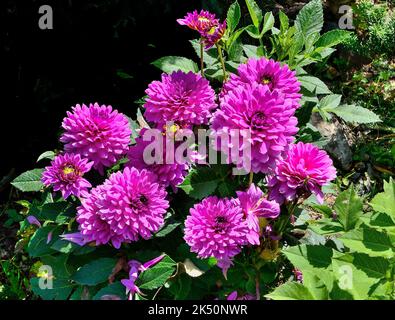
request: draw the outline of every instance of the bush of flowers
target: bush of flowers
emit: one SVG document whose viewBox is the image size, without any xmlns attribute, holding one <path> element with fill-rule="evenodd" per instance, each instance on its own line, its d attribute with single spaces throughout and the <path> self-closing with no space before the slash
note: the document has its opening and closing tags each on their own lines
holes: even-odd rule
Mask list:
<svg viewBox="0 0 395 320">
<path fill-rule="evenodd" d="M 152 63 L 163 71 L 162 77 L 149 84 L 136 116 L 121 114 L 111 106 L 96 103 L 76 104 L 61 122 L 60 150 L 44 152 L 38 159 L 39 163 L 47 161 L 46 166 L 23 173 L 11 183 L 22 192 L 37 192 L 33 200 L 19 201 L 25 220 L 21 222 L 19 247 L 24 248 L 34 260 L 30 282 L 33 292 L 44 299 L 109 299 L 113 300 L 176 299 L 377 299 L 394 297 L 395 236 L 394 182 L 386 183 L 384 192 L 377 195 L 366 205 L 353 189 L 340 190 L 336 184 L 336 170 L 330 156 L 321 148 L 325 143 L 309 120 L 312 113 L 318 113 L 326 121 L 335 115 L 349 122 L 370 123 L 381 121 L 374 113 L 361 107 L 341 104 L 341 95 L 332 93 L 321 80 L 308 72 L 308 66 L 318 62 L 323 63 L 348 36 L 346 31 L 336 29 L 322 34 L 323 18 L 321 1 L 313 0 L 303 7 L 293 24 L 283 12 L 276 21 L 271 11 L 264 14 L 254 0 L 245 0 L 252 24 L 239 27 L 241 9 L 237 1 L 230 5 L 225 21 L 204 10 L 191 12 L 177 21 L 181 28 L 189 28 L 198 39 L 190 41 L 197 54 L 196 60 L 169 55 Z M 204 139 L 195 139 L 203 131 Z"/>
</svg>

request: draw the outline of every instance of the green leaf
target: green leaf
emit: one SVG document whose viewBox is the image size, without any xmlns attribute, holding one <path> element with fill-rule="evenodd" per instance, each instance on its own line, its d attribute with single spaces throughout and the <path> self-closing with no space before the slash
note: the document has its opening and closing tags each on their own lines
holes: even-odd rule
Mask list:
<svg viewBox="0 0 395 320">
<path fill-rule="evenodd" d="M 342 105 L 332 110 L 331 111 L 344 120 L 348 122 L 363 123 L 372 123 L 381 122 L 380 118 L 373 112 L 365 108 L 359 106 L 351 105 Z"/>
<path fill-rule="evenodd" d="M 176 264 L 169 256 L 165 256 L 159 263 L 145 271 L 141 273 L 138 279 L 138 284 L 137 284 L 140 289 L 145 289 L 150 290 L 155 289 L 163 285 L 174 272 L 175 270 Z"/>
<path fill-rule="evenodd" d="M 316 47 L 332 47 L 338 44 L 342 43 L 349 38 L 350 33 L 349 32 L 344 30 L 336 29 L 337 30 L 332 30 L 322 35 L 319 39 L 315 44 Z"/>
<path fill-rule="evenodd" d="M 38 162 L 44 159 L 48 159 L 53 160 L 56 154 L 54 153 L 56 152 L 50 151 L 45 151 L 47 152 L 42 153 L 38 158 L 36 162 Z"/>
<path fill-rule="evenodd" d="M 263 26 L 261 33 L 261 37 L 268 31 L 272 29 L 274 25 L 275 20 L 273 15 L 272 12 L 267 12 L 264 17 L 264 21 Z"/>
<path fill-rule="evenodd" d="M 32 291 L 43 299 L 46 300 L 66 300 L 70 295 L 75 285 L 69 281 L 64 279 L 54 279 L 52 283 L 52 289 L 48 288 L 44 289 L 45 288 L 41 289 L 39 285 L 40 281 L 40 278 L 37 277 L 30 279 L 31 287 Z"/>
<path fill-rule="evenodd" d="M 210 48 L 212 49 L 205 50 L 203 51 L 203 55 L 204 63 L 209 66 L 210 66 L 218 62 L 218 52 L 216 48 Z M 196 39 L 194 40 L 190 40 L 190 42 L 193 48 L 196 53 L 197 56 L 200 60 L 200 41 Z"/>
<path fill-rule="evenodd" d="M 323 10 L 321 0 L 312 0 L 303 7 L 298 14 L 295 21 L 295 26 L 299 32 L 303 33 L 303 34 L 306 39 L 310 34 L 315 33 L 320 33 L 323 26 Z"/>
<path fill-rule="evenodd" d="M 41 177 L 44 170 L 45 169 L 35 169 L 33 170 L 27 171 L 23 173 L 13 180 L 11 183 L 14 187 L 24 192 L 30 192 L 39 191 L 43 188 L 43 184 L 41 181 Z"/>
<path fill-rule="evenodd" d="M 378 194 L 371 200 L 370 204 L 373 208 L 375 211 L 380 212 L 386 213 L 394 219 L 395 219 L 395 183 L 391 177 L 389 181 L 390 182 L 384 181 L 384 192 Z"/>
<path fill-rule="evenodd" d="M 117 296 L 123 300 L 126 299 L 125 290 L 125 288 L 120 281 L 118 281 L 104 287 L 97 292 L 93 297 L 93 300 L 101 300 L 102 297 L 106 295 L 113 295 Z"/>
<path fill-rule="evenodd" d="M 321 245 L 301 245 L 289 247 L 283 250 L 283 254 L 289 259 L 294 266 L 302 271 L 307 270 L 314 268 L 323 269 L 327 269 L 331 264 L 331 259 L 333 254 L 332 249 Z"/>
<path fill-rule="evenodd" d="M 227 23 L 227 26 L 230 32 L 233 32 L 236 28 L 239 22 L 241 16 L 241 12 L 240 7 L 237 0 L 229 7 L 227 14 L 227 20 L 226 18 Z"/>
<path fill-rule="evenodd" d="M 218 185 L 221 180 L 215 173 L 212 168 L 208 167 L 201 167 L 191 170 L 181 185 L 177 186 L 183 190 L 191 197 L 199 200 L 204 198 L 214 193 Z"/>
<path fill-rule="evenodd" d="M 263 16 L 262 11 L 254 0 L 245 0 L 251 19 L 255 27 L 258 29 L 262 20 Z"/>
<path fill-rule="evenodd" d="M 319 108 L 322 109 L 326 110 L 331 109 L 338 107 L 341 101 L 342 96 L 337 94 L 332 94 L 326 96 L 321 99 L 319 104 Z"/>
<path fill-rule="evenodd" d="M 274 291 L 264 297 L 266 297 L 275 300 L 314 300 L 314 298 L 310 291 L 303 284 L 295 282 L 286 282 L 275 289 Z"/>
<path fill-rule="evenodd" d="M 31 238 L 29 242 L 27 247 L 27 251 L 31 257 L 37 257 L 41 256 L 55 252 L 51 247 L 57 238 L 58 233 L 59 235 L 59 230 L 52 226 L 45 226 L 37 229 Z M 48 244 L 48 236 L 51 231 L 52 233 L 52 239 Z"/>
<path fill-rule="evenodd" d="M 354 251 L 358 252 L 365 253 L 371 256 L 394 257 L 394 247 L 389 236 L 385 231 L 379 231 L 375 229 L 365 226 L 362 228 L 356 229 L 348 232 L 343 235 L 340 239 L 344 244 L 347 247 Z"/>
<path fill-rule="evenodd" d="M 248 58 L 257 58 L 261 57 L 263 52 L 262 51 L 260 48 L 260 47 L 252 45 L 243 45 L 243 50 L 247 57 Z"/>
<path fill-rule="evenodd" d="M 84 285 L 88 285 L 92 286 L 104 282 L 108 279 L 112 272 L 112 271 L 116 264 L 116 259 L 108 258 L 100 258 L 80 267 L 71 279 L 75 281 L 79 284 Z"/>
<path fill-rule="evenodd" d="M 355 192 L 352 185 L 349 189 L 344 191 L 339 194 L 336 200 L 334 205 L 334 209 L 338 215 L 338 219 L 346 232 L 354 228 L 362 214 L 363 203 L 361 199 Z"/>
<path fill-rule="evenodd" d="M 173 223 L 169 223 L 167 224 L 160 230 L 155 234 L 155 237 L 164 237 L 170 233 L 178 227 L 178 226 L 182 224 L 179 222 L 175 222 Z"/>
<path fill-rule="evenodd" d="M 193 61 L 184 57 L 174 56 L 167 56 L 159 59 L 151 63 L 151 64 L 155 66 L 161 70 L 166 73 L 171 73 L 175 71 L 181 70 L 182 71 L 187 72 L 191 71 L 197 73 L 199 70 L 198 65 Z"/>
<path fill-rule="evenodd" d="M 308 91 L 312 93 L 319 94 L 330 94 L 331 92 L 328 88 L 325 83 L 320 80 L 319 78 L 307 75 L 301 75 L 297 77 L 300 82 L 302 87 L 306 89 Z"/>
<path fill-rule="evenodd" d="M 51 249 L 53 249 L 62 253 L 66 253 L 64 254 L 70 253 L 75 249 L 79 247 L 77 244 L 72 243 L 72 242 L 61 239 L 58 239 L 51 247 Z"/>
<path fill-rule="evenodd" d="M 289 19 L 287 15 L 283 12 L 281 10 L 279 11 L 280 27 L 281 33 L 283 33 L 288 30 L 289 26 Z"/>
</svg>

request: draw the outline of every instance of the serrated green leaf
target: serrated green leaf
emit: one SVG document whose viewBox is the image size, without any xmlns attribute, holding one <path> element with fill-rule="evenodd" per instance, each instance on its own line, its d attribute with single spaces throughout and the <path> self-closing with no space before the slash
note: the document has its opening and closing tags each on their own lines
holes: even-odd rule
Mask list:
<svg viewBox="0 0 395 320">
<path fill-rule="evenodd" d="M 320 33 L 323 26 L 323 10 L 321 0 L 312 0 L 303 7 L 298 14 L 295 21 L 295 25 L 298 31 L 302 33 L 306 39 L 311 33 Z"/>
<path fill-rule="evenodd" d="M 275 300 L 314 300 L 314 298 L 310 291 L 303 284 L 295 282 L 286 282 L 278 287 L 272 292 L 271 293 L 266 295 L 265 297 Z"/>
<path fill-rule="evenodd" d="M 351 105 L 342 105 L 332 110 L 331 111 L 344 120 L 348 122 L 363 123 L 372 123 L 381 122 L 380 118 L 373 112 L 365 108 L 359 106 Z"/>
<path fill-rule="evenodd" d="M 227 14 L 227 20 L 226 18 L 227 23 L 227 26 L 230 32 L 233 32 L 236 28 L 239 22 L 241 16 L 241 12 L 239 4 L 237 0 L 229 7 Z"/>
<path fill-rule="evenodd" d="M 349 189 L 344 191 L 339 194 L 336 200 L 334 205 L 334 209 L 338 215 L 338 219 L 346 232 L 354 228 L 362 214 L 363 203 L 361 199 L 355 192 L 352 185 Z"/>
<path fill-rule="evenodd" d="M 332 47 L 336 45 L 344 42 L 348 38 L 350 34 L 348 31 L 344 30 L 336 29 L 337 30 L 332 30 L 322 35 L 316 43 L 315 45 L 317 48 L 320 47 Z"/>
<path fill-rule="evenodd" d="M 155 289 L 163 285 L 174 272 L 175 270 L 176 264 L 169 256 L 165 256 L 159 263 L 145 271 L 140 274 L 138 280 L 138 284 L 137 284 L 140 289 L 145 289 L 150 290 Z"/>
<path fill-rule="evenodd" d="M 34 170 L 27 171 L 23 173 L 13 180 L 11 183 L 14 187 L 24 192 L 32 192 L 39 191 L 44 187 L 42 182 L 41 181 L 41 177 L 44 170 L 45 169 L 32 169 Z"/>
<path fill-rule="evenodd" d="M 215 173 L 212 168 L 208 167 L 199 167 L 199 168 L 191 170 L 181 185 L 177 186 L 183 190 L 191 197 L 199 200 L 204 198 L 215 192 L 216 188 L 217 188 L 218 184 L 221 180 Z"/>
<path fill-rule="evenodd" d="M 258 29 L 263 18 L 263 16 L 262 11 L 254 0 L 245 0 L 251 19 L 255 27 Z"/>
<path fill-rule="evenodd" d="M 75 281 L 79 284 L 92 286 L 107 281 L 112 271 L 116 264 L 116 259 L 108 258 L 100 258 L 80 267 L 71 279 Z"/>
<path fill-rule="evenodd" d="M 180 70 L 184 72 L 189 72 L 191 71 L 196 73 L 199 71 L 198 66 L 195 62 L 191 60 L 184 57 L 176 56 L 167 56 L 156 60 L 156 61 L 152 62 L 151 64 L 155 66 L 161 70 L 166 73 L 172 73 L 172 72 Z"/>
<path fill-rule="evenodd" d="M 395 219 L 395 183 L 391 177 L 389 181 L 390 182 L 384 181 L 384 192 L 378 194 L 371 200 L 370 204 L 373 208 L 375 211 L 380 212 L 386 213 L 394 219 Z"/>
<path fill-rule="evenodd" d="M 302 87 L 308 91 L 312 93 L 319 94 L 330 94 L 331 92 L 325 83 L 319 79 L 319 78 L 307 75 L 301 75 L 297 77 L 300 82 Z"/>
</svg>

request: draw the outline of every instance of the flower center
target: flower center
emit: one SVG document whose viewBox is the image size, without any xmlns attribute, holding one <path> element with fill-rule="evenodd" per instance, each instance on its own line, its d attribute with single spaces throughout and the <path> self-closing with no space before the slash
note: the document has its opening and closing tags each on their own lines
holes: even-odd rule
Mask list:
<svg viewBox="0 0 395 320">
<path fill-rule="evenodd" d="M 265 120 L 266 118 L 264 113 L 259 111 L 255 113 L 254 113 L 251 119 L 251 126 L 255 129 L 259 130 L 263 128 L 265 126 L 266 122 Z"/>
<path fill-rule="evenodd" d="M 65 182 L 74 182 L 81 174 L 81 173 L 74 165 L 67 163 L 62 168 L 59 175 L 61 180 Z"/>
<path fill-rule="evenodd" d="M 260 83 L 266 85 L 268 85 L 271 90 L 274 85 L 274 80 L 272 76 L 270 75 L 263 75 L 260 80 Z"/>
<path fill-rule="evenodd" d="M 68 165 L 63 168 L 63 173 L 66 175 L 68 175 L 75 172 L 75 168 L 70 165 Z"/>
<path fill-rule="evenodd" d="M 145 207 L 148 202 L 148 200 L 146 196 L 145 195 L 141 195 L 136 198 L 131 200 L 130 205 L 130 207 L 134 210 L 138 211 Z"/>
<path fill-rule="evenodd" d="M 215 233 L 219 233 L 224 231 L 226 227 L 227 219 L 223 216 L 217 216 L 215 219 L 215 225 L 214 227 Z"/>
<path fill-rule="evenodd" d="M 200 22 L 209 22 L 210 20 L 208 18 L 201 16 L 199 16 L 198 19 Z"/>
</svg>

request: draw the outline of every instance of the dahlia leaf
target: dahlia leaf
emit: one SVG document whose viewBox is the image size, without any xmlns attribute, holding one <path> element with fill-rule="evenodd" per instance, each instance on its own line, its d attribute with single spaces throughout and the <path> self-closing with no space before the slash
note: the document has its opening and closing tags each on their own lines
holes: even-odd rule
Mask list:
<svg viewBox="0 0 395 320">
<path fill-rule="evenodd" d="M 344 191 L 339 194 L 336 200 L 334 205 L 334 209 L 338 215 L 338 219 L 346 232 L 354 228 L 362 215 L 362 211 L 363 203 L 361 199 L 355 192 L 354 188 L 351 186 L 349 189 Z"/>
<path fill-rule="evenodd" d="M 199 200 L 204 198 L 214 193 L 217 188 L 218 184 L 220 180 L 214 173 L 212 169 L 208 167 L 202 167 L 197 169 L 191 170 L 181 185 L 177 186 L 183 190 L 191 197 Z"/>
<path fill-rule="evenodd" d="M 101 289 L 94 295 L 92 299 L 95 300 L 100 300 L 105 299 L 105 296 L 113 296 L 118 297 L 122 300 L 126 299 L 125 291 L 125 287 L 122 285 L 120 281 L 117 281 L 106 286 Z"/>
<path fill-rule="evenodd" d="M 348 31 L 344 30 L 336 29 L 338 30 L 332 30 L 322 35 L 316 43 L 315 45 L 317 48 L 322 47 L 332 47 L 341 43 L 342 43 L 349 38 L 350 33 Z"/>
<path fill-rule="evenodd" d="M 272 12 L 267 12 L 264 17 L 263 29 L 262 30 L 260 35 L 261 37 L 267 32 L 273 28 L 275 20 L 273 15 Z"/>
<path fill-rule="evenodd" d="M 175 223 L 171 223 L 167 224 L 160 230 L 155 234 L 155 237 L 164 237 L 170 233 L 178 227 L 178 226 L 182 224 L 179 222 L 173 222 Z"/>
<path fill-rule="evenodd" d="M 31 257 L 37 257 L 46 255 L 55 252 L 51 247 L 57 238 L 60 233 L 59 227 L 55 228 L 52 226 L 46 226 L 36 230 L 36 231 L 31 238 L 29 242 L 27 247 L 27 251 Z M 49 234 L 52 233 L 52 238 L 51 240 Z M 47 240 L 50 239 L 50 241 Z"/>
<path fill-rule="evenodd" d="M 176 267 L 176 263 L 170 257 L 166 255 L 159 263 L 143 272 L 139 275 L 137 286 L 141 289 L 145 289 L 150 290 L 155 289 L 161 286 L 166 283 L 169 278 L 174 272 Z"/>
<path fill-rule="evenodd" d="M 318 33 L 322 30 L 323 24 L 323 10 L 321 0 L 312 0 L 303 7 L 298 14 L 295 21 L 295 25 L 297 29 L 297 31 L 303 33 L 305 40 L 311 33 Z"/>
<path fill-rule="evenodd" d="M 266 295 L 265 297 L 269 298 L 273 300 L 314 300 L 313 296 L 307 287 L 300 283 L 294 282 L 285 282 L 287 283 L 283 284 L 275 289 L 272 293 Z"/>
<path fill-rule="evenodd" d="M 371 200 L 370 204 L 373 208 L 376 211 L 385 213 L 392 217 L 395 221 L 395 183 L 391 177 L 389 181 L 390 182 L 384 181 L 384 192 L 380 193 L 379 193 Z"/>
<path fill-rule="evenodd" d="M 251 19 L 255 27 L 258 29 L 260 25 L 263 18 L 263 16 L 262 11 L 254 0 L 245 0 Z"/>
<path fill-rule="evenodd" d="M 228 28 L 230 32 L 233 32 L 236 28 L 239 22 L 241 16 L 241 12 L 239 4 L 237 0 L 229 7 L 227 14 L 227 20 L 226 18 Z"/>
<path fill-rule="evenodd" d="M 172 72 L 180 70 L 184 72 L 188 72 L 193 71 L 191 72 L 197 73 L 199 70 L 198 65 L 193 61 L 184 57 L 174 56 L 168 56 L 160 58 L 153 62 L 151 64 L 155 66 L 161 70 L 166 73 L 172 73 Z"/>
<path fill-rule="evenodd" d="M 342 105 L 332 110 L 331 111 L 344 120 L 348 122 L 361 123 L 372 123 L 381 122 L 381 120 L 378 115 L 377 115 L 373 112 L 365 108 L 359 106 L 351 105 Z"/>
<path fill-rule="evenodd" d="M 38 158 L 36 162 L 38 162 L 44 159 L 48 159 L 53 160 L 55 156 L 56 155 L 54 151 L 47 151 L 43 153 L 38 157 Z"/>
<path fill-rule="evenodd" d="M 287 15 L 283 12 L 280 9 L 279 13 L 280 25 L 281 34 L 282 33 L 286 32 L 289 28 L 289 19 Z"/>
<path fill-rule="evenodd" d="M 42 289 L 40 287 L 40 277 L 35 277 L 30 280 L 31 288 L 34 293 L 40 297 L 45 300 L 66 300 L 70 295 L 75 285 L 69 281 L 65 279 L 53 279 L 52 284 L 52 289 L 49 290 L 48 288 Z"/>
<path fill-rule="evenodd" d="M 111 274 L 114 267 L 115 267 L 117 260 L 110 258 L 100 258 L 93 261 L 83 266 L 76 272 L 72 278 L 76 282 L 81 285 L 87 285 L 92 286 L 106 281 Z"/>
<path fill-rule="evenodd" d="M 300 75 L 299 74 L 298 79 L 300 81 L 302 88 L 306 90 L 311 93 L 320 94 L 330 94 L 331 92 L 325 83 L 319 79 L 319 78 L 308 75 Z"/>
<path fill-rule="evenodd" d="M 44 170 L 45 169 L 35 169 L 33 170 L 27 171 L 23 173 L 14 179 L 11 183 L 14 187 L 24 192 L 34 192 L 39 191 L 43 188 L 43 184 L 41 181 L 41 177 Z"/>
</svg>

